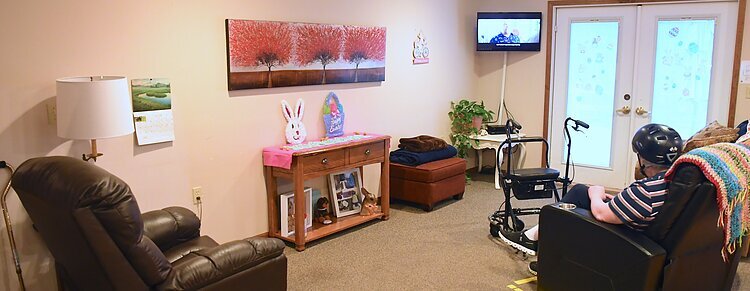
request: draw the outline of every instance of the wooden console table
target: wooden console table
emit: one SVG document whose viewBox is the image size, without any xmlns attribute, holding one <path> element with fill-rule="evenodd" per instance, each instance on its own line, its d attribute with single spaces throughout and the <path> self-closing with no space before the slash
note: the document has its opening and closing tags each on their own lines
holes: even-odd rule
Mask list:
<svg viewBox="0 0 750 291">
<path fill-rule="evenodd" d="M 390 136 L 377 136 L 372 138 L 293 154 L 291 168 L 287 169 L 273 166 L 264 166 L 264 171 L 268 200 L 268 212 L 269 236 L 295 243 L 297 251 L 305 250 L 305 243 L 333 234 L 375 219 L 387 220 L 389 216 L 389 162 Z M 312 229 L 305 234 L 304 215 L 295 215 L 295 231 L 293 236 L 287 237 L 281 235 L 279 226 L 280 214 L 279 210 L 280 200 L 277 190 L 277 178 L 284 178 L 289 179 L 294 183 L 293 193 L 298 194 L 304 193 L 304 181 L 336 172 L 352 168 L 361 168 L 365 165 L 381 163 L 380 190 L 381 212 L 368 216 L 353 215 L 337 218 L 332 216 L 333 224 L 323 225 L 314 220 Z M 294 195 L 295 213 L 306 213 L 305 195 Z M 331 203 L 332 208 L 336 206 Z"/>
</svg>

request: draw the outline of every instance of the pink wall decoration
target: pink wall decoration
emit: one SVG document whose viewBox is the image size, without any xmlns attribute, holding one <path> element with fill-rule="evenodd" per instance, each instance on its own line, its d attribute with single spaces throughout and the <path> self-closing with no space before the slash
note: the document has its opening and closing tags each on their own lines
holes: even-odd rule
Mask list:
<svg viewBox="0 0 750 291">
<path fill-rule="evenodd" d="M 379 82 L 385 80 L 385 53 L 386 29 L 382 27 L 370 27 L 284 22 L 227 19 L 226 24 L 227 41 L 228 79 L 229 90 L 233 90 L 295 86 L 361 82 Z"/>
</svg>

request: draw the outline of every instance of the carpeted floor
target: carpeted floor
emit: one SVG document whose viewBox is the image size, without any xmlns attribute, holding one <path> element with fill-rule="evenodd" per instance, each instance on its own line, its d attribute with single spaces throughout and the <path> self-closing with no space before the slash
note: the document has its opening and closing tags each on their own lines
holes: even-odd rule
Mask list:
<svg viewBox="0 0 750 291">
<path fill-rule="evenodd" d="M 425 212 L 415 207 L 398 203 L 392 204 L 391 217 L 388 221 L 376 221 L 309 244 L 304 252 L 298 252 L 289 246 L 285 252 L 288 257 L 288 290 L 334 290 L 338 289 L 399 290 L 512 290 L 508 285 L 513 285 L 520 290 L 536 290 L 535 281 L 519 285 L 513 281 L 531 278 L 526 265 L 535 258 L 525 258 L 489 235 L 487 216 L 499 207 L 502 200 L 500 190 L 495 190 L 491 175 L 474 175 L 474 181 L 467 185 L 464 199 L 459 201 L 451 200 L 438 205 L 432 212 Z M 750 260 L 744 259 L 739 266 L 733 290 L 747 289 L 750 284 Z M 514 201 L 514 207 L 541 206 L 552 201 L 536 200 L 518 202 Z M 526 226 L 536 224 L 536 216 L 527 216 Z"/>
</svg>

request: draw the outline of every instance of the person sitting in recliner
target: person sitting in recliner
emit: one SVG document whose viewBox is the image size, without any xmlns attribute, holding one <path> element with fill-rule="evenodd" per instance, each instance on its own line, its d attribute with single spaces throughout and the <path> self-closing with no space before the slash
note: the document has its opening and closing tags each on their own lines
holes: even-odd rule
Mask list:
<svg viewBox="0 0 750 291">
<path fill-rule="evenodd" d="M 560 202 L 575 204 L 579 208 L 590 210 L 595 218 L 600 221 L 613 224 L 624 224 L 636 230 L 644 230 L 657 215 L 666 198 L 668 186 L 668 182 L 664 180 L 665 173 L 677 158 L 682 148 L 683 142 L 679 134 L 673 129 L 667 126 L 659 124 L 649 124 L 640 128 L 634 135 L 632 141 L 632 148 L 637 155 L 641 173 L 648 178 L 636 181 L 615 196 L 606 194 L 603 186 L 587 186 L 582 184 L 574 185 Z M 537 225 L 525 231 L 514 232 L 503 229 L 499 231 L 501 239 L 512 247 L 530 255 L 536 255 L 539 225 Z M 530 263 L 529 269 L 532 274 L 536 275 L 536 261 Z"/>
</svg>

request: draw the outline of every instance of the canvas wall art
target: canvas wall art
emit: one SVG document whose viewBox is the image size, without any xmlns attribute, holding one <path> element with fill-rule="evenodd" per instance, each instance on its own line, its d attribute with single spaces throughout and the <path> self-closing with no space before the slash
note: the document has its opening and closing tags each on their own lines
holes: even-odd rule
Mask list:
<svg viewBox="0 0 750 291">
<path fill-rule="evenodd" d="M 228 89 L 233 90 L 344 83 L 369 82 L 385 81 L 385 61 L 386 31 L 385 27 L 371 27 L 302 23 L 227 19 L 226 24 L 228 72 Z"/>
</svg>

